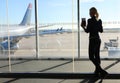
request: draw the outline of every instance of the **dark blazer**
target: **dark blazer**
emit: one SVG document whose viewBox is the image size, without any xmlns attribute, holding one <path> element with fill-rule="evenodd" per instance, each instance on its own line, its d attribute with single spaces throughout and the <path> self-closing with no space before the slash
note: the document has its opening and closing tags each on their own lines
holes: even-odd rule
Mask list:
<svg viewBox="0 0 120 83">
<path fill-rule="evenodd" d="M 99 32 L 101 32 L 102 34 L 103 30 L 102 23 L 101 19 L 97 20 L 95 19 L 97 18 L 93 17 L 89 19 L 88 18 L 87 25 L 87 26 L 85 30 L 86 33 L 90 33 L 89 37 L 90 39 L 93 38 L 101 38 L 99 36 Z"/>
</svg>

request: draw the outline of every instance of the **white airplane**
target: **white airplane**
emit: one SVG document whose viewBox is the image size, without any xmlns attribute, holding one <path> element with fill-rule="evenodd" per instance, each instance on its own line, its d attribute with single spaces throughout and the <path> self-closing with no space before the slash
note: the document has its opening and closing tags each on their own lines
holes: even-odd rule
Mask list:
<svg viewBox="0 0 120 83">
<path fill-rule="evenodd" d="M 12 25 L 6 26 L 8 25 L 3 25 L 1 26 L 0 35 L 0 54 L 4 54 L 8 53 L 9 48 L 10 49 L 10 53 L 14 53 L 19 47 L 18 43 L 23 37 L 27 38 L 31 36 L 35 36 L 35 26 L 31 26 L 30 24 L 31 16 L 32 9 L 32 5 L 31 3 L 29 4 L 23 19 L 19 25 Z M 58 33 L 67 32 L 67 30 L 64 30 L 61 26 L 60 30 L 59 28 L 52 30 L 40 30 L 40 28 L 45 27 L 43 28 L 48 27 L 53 25 L 41 25 L 43 26 L 39 26 L 39 35 L 50 34 L 54 34 Z"/>
<path fill-rule="evenodd" d="M 48 34 L 54 34 L 61 33 L 61 34 L 65 32 L 70 33 L 72 33 L 72 29 L 63 29 L 63 27 L 59 27 L 61 28 L 53 29 L 49 29 L 43 30 L 39 30 L 39 34 L 41 35 Z"/>
<path fill-rule="evenodd" d="M 30 26 L 31 13 L 32 9 L 32 4 L 31 3 L 29 4 L 23 19 L 19 25 L 8 25 L 10 26 L 5 25 L 1 25 L 0 34 L 0 54 L 3 54 L 8 52 L 9 46 L 10 48 L 10 52 L 14 53 L 19 47 L 18 43 L 19 41 L 20 40 L 24 37 L 33 36 L 31 34 L 31 30 L 33 27 L 34 26 Z"/>
</svg>

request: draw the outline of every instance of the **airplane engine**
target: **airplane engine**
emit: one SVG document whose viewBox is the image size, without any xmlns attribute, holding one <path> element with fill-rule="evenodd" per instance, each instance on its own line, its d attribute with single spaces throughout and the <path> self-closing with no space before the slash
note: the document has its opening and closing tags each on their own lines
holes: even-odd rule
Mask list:
<svg viewBox="0 0 120 83">
<path fill-rule="evenodd" d="M 33 29 L 31 29 L 27 31 L 26 34 L 29 35 L 36 33 L 35 32 L 35 30 Z M 30 36 L 26 36 L 25 38 L 30 38 Z"/>
<path fill-rule="evenodd" d="M 35 33 L 35 29 L 31 28 L 29 32 L 31 35 L 31 33 Z"/>
<path fill-rule="evenodd" d="M 18 50 L 19 46 L 16 42 L 15 44 L 11 45 L 10 49 L 10 53 L 14 54 L 15 51 Z"/>
<path fill-rule="evenodd" d="M 10 42 L 10 46 L 9 45 L 7 40 L 4 41 L 0 44 L 0 54 L 6 55 L 5 54 L 8 54 L 9 50 L 10 49 L 10 52 L 11 54 L 14 54 L 15 51 L 19 48 L 19 45 L 17 43 Z M 10 47 L 10 48 L 9 48 Z"/>
</svg>

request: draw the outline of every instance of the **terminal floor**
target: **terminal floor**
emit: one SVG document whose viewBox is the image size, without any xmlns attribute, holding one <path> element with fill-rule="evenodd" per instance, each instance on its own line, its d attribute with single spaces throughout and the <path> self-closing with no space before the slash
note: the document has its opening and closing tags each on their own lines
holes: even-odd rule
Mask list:
<svg viewBox="0 0 120 83">
<path fill-rule="evenodd" d="M 66 72 L 73 72 L 86 73 L 93 72 L 94 70 L 94 65 L 88 60 L 79 60 L 75 61 L 69 60 L 14 60 L 10 61 L 11 65 L 10 67 L 9 65 L 9 61 L 7 60 L 0 60 L 0 71 L 3 72 L 9 72 L 11 70 L 13 72 L 63 72 L 61 73 Z M 90 79 L 89 78 L 87 79 L 40 79 L 42 78 L 38 79 L 28 79 L 30 78 L 25 79 L 21 78 L 22 79 L 12 78 L 0 78 L 0 83 L 91 83 L 93 82 L 89 82 Z M 120 60 L 102 60 L 102 61 L 101 65 L 103 69 L 104 69 L 110 73 L 120 73 Z M 101 82 L 104 83 L 112 83 L 117 82 L 115 83 L 120 83 L 120 80 L 118 79 L 105 79 Z M 93 83 L 99 83 L 100 79 L 99 79 L 94 82 Z"/>
</svg>

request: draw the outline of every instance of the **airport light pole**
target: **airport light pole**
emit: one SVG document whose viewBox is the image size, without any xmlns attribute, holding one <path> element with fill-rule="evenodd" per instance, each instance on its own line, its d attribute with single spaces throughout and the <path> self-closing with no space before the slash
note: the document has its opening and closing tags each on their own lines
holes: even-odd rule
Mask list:
<svg viewBox="0 0 120 83">
<path fill-rule="evenodd" d="M 38 0 L 35 0 L 34 5 L 35 3 L 35 26 L 36 38 L 36 57 L 38 60 L 39 56 L 39 37 L 38 24 Z"/>
<path fill-rule="evenodd" d="M 78 23 L 78 58 L 80 58 L 80 24 L 79 13 L 80 15 L 79 6 L 79 0 L 77 0 L 77 15 L 78 21 L 77 19 Z"/>
</svg>

